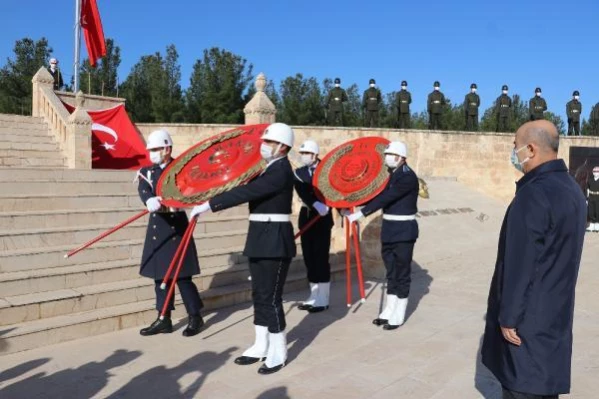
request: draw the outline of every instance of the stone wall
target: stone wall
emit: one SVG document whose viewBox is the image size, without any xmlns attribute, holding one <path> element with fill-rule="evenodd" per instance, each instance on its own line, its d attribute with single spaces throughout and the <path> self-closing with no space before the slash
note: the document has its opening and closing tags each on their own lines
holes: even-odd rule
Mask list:
<svg viewBox="0 0 599 399">
<path fill-rule="evenodd" d="M 402 140 L 408 145 L 408 162 L 415 170 L 417 174 L 423 177 L 451 177 L 471 188 L 506 203 L 512 198 L 515 187 L 514 183 L 520 175 L 509 162 L 512 146 L 514 134 L 425 131 L 354 128 L 306 127 L 294 127 L 297 144 L 308 138 L 316 140 L 321 147 L 321 154 L 325 154 L 334 147 L 348 140 L 366 136 L 384 136 L 391 140 Z M 145 137 L 152 131 L 159 128 L 165 128 L 172 134 L 175 145 L 174 154 L 178 154 L 204 138 L 234 128 L 236 125 L 180 124 L 136 124 Z M 595 147 L 599 146 L 599 137 L 561 137 L 559 156 L 568 163 L 569 151 L 570 146 L 584 146 Z"/>
</svg>

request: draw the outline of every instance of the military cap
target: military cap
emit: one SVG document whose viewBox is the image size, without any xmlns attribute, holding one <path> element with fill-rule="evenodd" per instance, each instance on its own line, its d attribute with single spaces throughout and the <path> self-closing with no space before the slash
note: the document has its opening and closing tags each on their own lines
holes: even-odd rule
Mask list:
<svg viewBox="0 0 599 399">
<path fill-rule="evenodd" d="M 535 90 L 535 93 L 540 93 L 541 92 L 541 88 L 539 87 L 538 86 Z"/>
<path fill-rule="evenodd" d="M 472 83 L 470 87 L 471 89 L 474 88 L 476 89 L 477 87 L 478 86 L 474 83 Z"/>
<path fill-rule="evenodd" d="M 502 90 L 508 90 L 508 86 L 507 85 L 503 85 L 502 88 Z"/>
<path fill-rule="evenodd" d="M 369 82 L 369 84 L 375 84 L 375 82 L 376 84 L 375 79 L 370 79 Z"/>
<path fill-rule="evenodd" d="M 340 82 L 340 78 L 335 78 L 334 83 L 336 84 L 340 84 L 341 80 Z"/>
<path fill-rule="evenodd" d="M 401 82 L 401 86 L 407 86 L 407 84 L 408 86 L 407 81 L 406 82 L 405 80 Z"/>
<path fill-rule="evenodd" d="M 440 83 L 437 81 L 434 82 L 434 87 L 440 87 Z"/>
<path fill-rule="evenodd" d="M 579 92 L 580 91 L 576 90 L 573 92 L 573 96 L 579 96 Z"/>
</svg>

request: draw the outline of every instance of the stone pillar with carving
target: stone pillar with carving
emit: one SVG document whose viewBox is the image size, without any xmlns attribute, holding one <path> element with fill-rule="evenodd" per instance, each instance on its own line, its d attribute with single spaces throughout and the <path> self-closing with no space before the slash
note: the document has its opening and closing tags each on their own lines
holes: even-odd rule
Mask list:
<svg viewBox="0 0 599 399">
<path fill-rule="evenodd" d="M 264 91 L 266 86 L 266 76 L 261 72 L 257 77 L 255 83 L 256 93 L 244 108 L 245 118 L 245 124 L 249 125 L 253 124 L 270 123 L 275 123 L 276 108 Z"/>
<path fill-rule="evenodd" d="M 43 117 L 43 105 L 42 98 L 41 89 L 45 87 L 52 89 L 54 81 L 53 77 L 46 68 L 42 66 L 34 76 L 32 79 L 33 88 L 32 86 L 32 116 L 37 117 Z"/>
<path fill-rule="evenodd" d="M 67 159 L 67 167 L 73 169 L 91 169 L 91 149 L 92 121 L 90 116 L 84 109 L 84 95 L 82 91 L 79 91 L 76 96 L 76 110 L 68 117 L 67 134 L 67 141 L 65 147 L 65 151 Z"/>
</svg>

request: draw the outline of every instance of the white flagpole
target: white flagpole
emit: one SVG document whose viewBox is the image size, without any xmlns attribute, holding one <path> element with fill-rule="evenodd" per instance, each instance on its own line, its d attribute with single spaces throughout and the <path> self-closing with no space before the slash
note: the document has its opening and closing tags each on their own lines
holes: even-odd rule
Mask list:
<svg viewBox="0 0 599 399">
<path fill-rule="evenodd" d="M 80 53 L 81 29 L 81 24 L 80 20 L 81 16 L 81 0 L 75 0 L 76 5 L 75 10 L 75 28 L 74 26 L 75 33 L 74 66 L 74 79 L 73 92 L 76 93 L 78 92 L 80 83 L 79 80 Z"/>
</svg>

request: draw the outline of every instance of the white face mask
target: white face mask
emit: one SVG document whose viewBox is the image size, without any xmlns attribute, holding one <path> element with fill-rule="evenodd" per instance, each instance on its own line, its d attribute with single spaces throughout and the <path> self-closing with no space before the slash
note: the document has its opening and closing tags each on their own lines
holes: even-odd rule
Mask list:
<svg viewBox="0 0 599 399">
<path fill-rule="evenodd" d="M 335 84 L 335 87 L 338 87 L 336 88 L 340 87 L 340 84 Z"/>
<path fill-rule="evenodd" d="M 301 154 L 301 161 L 303 165 L 308 166 L 312 165 L 314 163 L 315 159 L 314 155 L 312 154 Z"/>
<path fill-rule="evenodd" d="M 150 159 L 152 163 L 158 165 L 162 163 L 163 163 L 163 158 L 162 150 L 159 150 L 155 151 L 150 151 L 149 154 Z"/>
<path fill-rule="evenodd" d="M 575 101 L 576 100 L 579 100 L 579 96 L 574 96 Z"/>
<path fill-rule="evenodd" d="M 375 87 L 375 84 L 370 84 L 370 87 L 373 88 Z"/>
<path fill-rule="evenodd" d="M 538 92 L 540 93 L 536 93 L 537 98 L 538 97 L 542 97 L 541 96 L 542 93 Z"/>
<path fill-rule="evenodd" d="M 503 90 L 502 93 L 506 95 L 508 94 L 508 91 L 507 90 Z"/>
<path fill-rule="evenodd" d="M 398 156 L 391 154 L 386 154 L 385 157 L 385 163 L 387 167 L 391 168 L 395 168 L 399 165 L 400 159 Z"/>
<path fill-rule="evenodd" d="M 268 162 L 272 160 L 278 153 L 281 147 L 281 143 L 280 145 L 279 143 L 275 150 L 273 150 L 271 145 L 268 144 L 263 142 L 261 145 L 260 149 L 260 153 L 263 159 L 264 159 Z"/>
<path fill-rule="evenodd" d="M 599 173 L 593 173 L 593 176 L 595 180 L 599 180 Z"/>
<path fill-rule="evenodd" d="M 476 93 L 477 89 L 473 88 L 471 90 L 472 93 Z"/>
<path fill-rule="evenodd" d="M 407 88 L 407 86 L 401 86 L 402 91 L 403 90 L 406 90 Z"/>
<path fill-rule="evenodd" d="M 52 71 L 53 73 L 56 69 L 56 65 L 55 64 L 51 64 L 50 67 L 50 68 Z"/>
<path fill-rule="evenodd" d="M 435 92 L 436 91 L 439 91 L 440 88 L 438 87 L 434 87 Z"/>
</svg>

